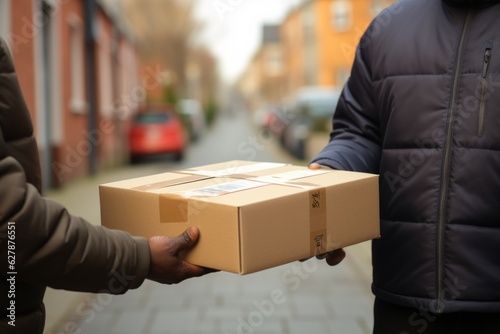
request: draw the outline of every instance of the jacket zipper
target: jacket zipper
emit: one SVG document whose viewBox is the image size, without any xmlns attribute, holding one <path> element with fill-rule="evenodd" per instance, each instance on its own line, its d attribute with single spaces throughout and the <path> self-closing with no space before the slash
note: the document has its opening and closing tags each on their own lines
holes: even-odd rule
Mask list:
<svg viewBox="0 0 500 334">
<path fill-rule="evenodd" d="M 470 19 L 472 15 L 472 11 L 468 10 L 462 30 L 455 63 L 455 67 L 453 77 L 452 89 L 446 133 L 443 162 L 441 176 L 437 224 L 438 232 L 437 257 L 437 299 L 436 313 L 442 313 L 443 309 L 443 257 L 444 237 L 445 227 L 447 215 L 446 204 L 448 196 L 448 192 L 451 154 L 453 130 L 457 100 L 457 93 L 461 69 L 461 65 L 466 34 L 468 29 Z"/>
<path fill-rule="evenodd" d="M 488 89 L 488 78 L 487 80 L 488 71 L 491 59 L 492 48 L 491 47 L 491 42 L 489 42 L 485 50 L 483 61 L 483 67 L 481 81 L 481 91 L 480 100 L 478 124 L 478 136 L 482 136 L 483 131 L 484 127 L 484 121 L 486 101 L 487 97 L 485 95 Z"/>
</svg>

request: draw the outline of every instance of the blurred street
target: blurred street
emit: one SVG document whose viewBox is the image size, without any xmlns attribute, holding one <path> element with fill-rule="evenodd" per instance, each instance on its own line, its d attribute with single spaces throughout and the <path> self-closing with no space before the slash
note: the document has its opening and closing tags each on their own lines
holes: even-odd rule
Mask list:
<svg viewBox="0 0 500 334">
<path fill-rule="evenodd" d="M 41 166 L 40 170 L 30 170 L 27 176 L 41 175 L 43 193 L 49 198 L 61 203 L 73 214 L 100 226 L 99 184 L 231 160 L 292 163 L 303 166 L 326 145 L 340 93 L 349 77 L 357 46 L 362 34 L 376 15 L 396 0 L 308 0 L 260 1 L 94 0 L 0 0 L 0 38 L 9 46 L 23 101 L 6 101 L 7 106 L 26 106 L 29 112 Z M 371 243 L 367 242 L 346 248 L 347 258 L 335 268 L 315 259 L 293 263 L 245 276 L 227 273 L 216 273 L 173 286 L 163 286 L 147 281 L 138 289 L 121 296 L 101 295 L 48 289 L 43 299 L 47 309 L 44 334 L 241 333 L 328 333 L 369 334 L 373 325 L 371 282 Z M 19 150 L 20 162 L 31 160 L 29 150 Z M 45 288 L 34 284 L 31 288 L 41 291 Z M 154 157 L 158 152 L 171 156 Z"/>
<path fill-rule="evenodd" d="M 84 294 L 48 289 L 45 298 L 47 314 L 46 334 L 78 333 L 91 334 L 215 333 L 219 334 L 240 333 L 313 333 L 317 334 L 328 333 L 371 334 L 373 297 L 370 291 L 371 273 L 370 244 L 368 242 L 346 248 L 347 257 L 340 265 L 332 268 L 322 261 L 311 259 L 305 262 L 297 262 L 245 276 L 221 272 L 183 282 L 174 286 L 165 286 L 147 281 L 138 289 L 120 296 Z M 258 130 L 242 115 L 222 115 L 200 140 L 190 146 L 182 162 L 156 161 L 104 171 L 96 176 L 75 181 L 67 185 L 61 190 L 52 190 L 47 196 L 64 204 L 74 214 L 82 216 L 94 224 L 99 224 L 99 208 L 98 185 L 106 182 L 235 159 L 242 160 L 285 162 L 300 164 L 307 163 L 294 160 L 280 148 L 277 143 Z M 311 150 L 320 150 L 321 145 Z"/>
</svg>

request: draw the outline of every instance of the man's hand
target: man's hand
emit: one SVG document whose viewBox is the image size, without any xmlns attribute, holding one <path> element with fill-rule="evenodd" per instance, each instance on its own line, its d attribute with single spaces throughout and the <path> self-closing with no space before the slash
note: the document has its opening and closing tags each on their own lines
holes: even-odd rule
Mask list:
<svg viewBox="0 0 500 334">
<path fill-rule="evenodd" d="M 182 260 L 179 256 L 180 252 L 194 246 L 198 239 L 199 235 L 199 230 L 195 227 L 191 227 L 182 234 L 176 237 L 165 237 L 157 236 L 149 238 L 149 242 L 151 257 L 151 263 L 149 272 L 147 278 L 151 280 L 166 284 L 176 284 L 186 279 L 193 277 L 198 277 L 214 271 L 214 270 L 193 265 Z"/>
<path fill-rule="evenodd" d="M 316 258 L 321 260 L 326 258 L 326 262 L 331 266 L 333 266 L 337 265 L 345 258 L 346 254 L 344 250 L 343 249 L 340 249 L 316 256 Z M 308 166 L 309 168 L 314 170 L 321 169 L 333 169 L 329 167 L 317 163 L 313 163 Z"/>
<path fill-rule="evenodd" d="M 339 264 L 345 258 L 346 254 L 344 250 L 342 249 L 338 249 L 333 251 L 322 254 L 316 256 L 316 258 L 322 260 L 322 259 L 326 259 L 327 264 L 331 265 L 329 266 L 334 266 Z"/>
<path fill-rule="evenodd" d="M 313 163 L 309 165 L 308 168 L 311 169 L 315 170 L 320 169 L 327 169 L 331 170 L 332 168 L 329 167 L 324 165 L 321 165 L 317 163 Z"/>
</svg>

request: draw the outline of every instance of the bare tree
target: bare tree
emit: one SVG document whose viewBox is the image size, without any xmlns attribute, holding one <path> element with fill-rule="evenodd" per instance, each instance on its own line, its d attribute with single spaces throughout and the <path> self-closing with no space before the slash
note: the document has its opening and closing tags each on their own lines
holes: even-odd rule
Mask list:
<svg viewBox="0 0 500 334">
<path fill-rule="evenodd" d="M 141 58 L 146 61 L 160 61 L 166 65 L 169 69 L 175 73 L 176 81 L 176 85 L 181 93 L 185 93 L 186 85 L 186 75 L 185 71 L 190 51 L 192 40 L 201 27 L 195 20 L 193 14 L 193 10 L 194 4 L 193 0 L 124 0 L 122 4 L 124 15 L 137 34 L 139 50 L 138 51 Z"/>
</svg>

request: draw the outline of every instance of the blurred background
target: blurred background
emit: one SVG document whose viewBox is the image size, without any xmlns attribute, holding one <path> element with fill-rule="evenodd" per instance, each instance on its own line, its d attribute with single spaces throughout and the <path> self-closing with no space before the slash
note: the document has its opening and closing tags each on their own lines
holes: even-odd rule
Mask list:
<svg viewBox="0 0 500 334">
<path fill-rule="evenodd" d="M 98 184 L 105 182 L 233 159 L 284 162 L 305 165 L 328 141 L 338 97 L 349 75 L 358 41 L 371 20 L 393 0 L 0 0 L 0 35 L 10 46 L 21 87 L 33 120 L 41 161 L 46 195 L 66 205 L 71 212 L 99 225 Z M 308 271 L 301 271 L 292 264 L 244 277 L 222 273 L 214 274 L 197 283 L 187 283 L 174 287 L 161 287 L 148 283 L 123 299 L 116 297 L 99 301 L 95 295 L 49 290 L 46 297 L 47 313 L 47 333 L 206 333 L 369 333 L 371 324 L 371 275 L 369 243 L 353 246 L 341 268 L 329 268 L 318 262 Z M 273 289 L 281 289 L 288 296 L 285 305 L 274 305 L 271 313 L 264 302 Z M 292 289 L 291 281 L 300 283 L 301 289 Z"/>
</svg>

